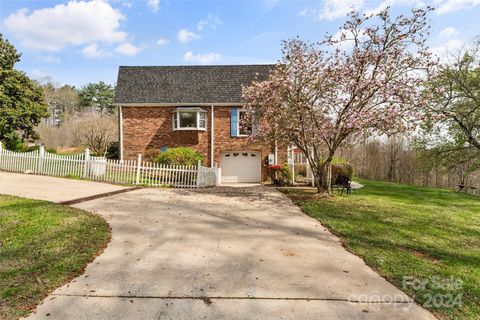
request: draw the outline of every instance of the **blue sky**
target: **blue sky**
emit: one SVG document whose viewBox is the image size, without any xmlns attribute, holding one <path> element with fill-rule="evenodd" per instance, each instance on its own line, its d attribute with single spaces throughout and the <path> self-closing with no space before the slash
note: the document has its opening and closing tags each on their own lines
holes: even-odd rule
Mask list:
<svg viewBox="0 0 480 320">
<path fill-rule="evenodd" d="M 480 33 L 480 0 L 436 0 L 432 1 L 392 0 L 375 1 L 363 0 L 285 1 L 279 0 L 207 1 L 119 0 L 68 1 L 20 0 L 0 0 L 0 32 L 22 52 L 22 60 L 17 67 L 36 79 L 51 77 L 57 84 L 72 84 L 78 87 L 87 83 L 102 80 L 112 84 L 116 81 L 118 65 L 165 65 L 275 63 L 280 57 L 281 40 L 297 36 L 310 40 L 321 40 L 326 31 L 333 35 L 343 23 L 347 12 L 353 7 L 362 12 L 366 12 L 391 5 L 394 13 L 407 12 L 413 7 L 428 4 L 437 8 L 436 12 L 431 14 L 432 32 L 429 43 L 435 53 L 442 56 L 445 51 L 459 49 Z"/>
</svg>

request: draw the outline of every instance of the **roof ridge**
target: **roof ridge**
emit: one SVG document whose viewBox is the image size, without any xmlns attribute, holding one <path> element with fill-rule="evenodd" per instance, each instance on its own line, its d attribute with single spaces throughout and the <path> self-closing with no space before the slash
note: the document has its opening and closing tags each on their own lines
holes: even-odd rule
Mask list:
<svg viewBox="0 0 480 320">
<path fill-rule="evenodd" d="M 270 64 L 265 63 L 263 63 L 265 64 L 227 64 L 221 65 L 223 64 L 211 65 L 132 65 L 128 66 L 124 65 L 120 65 L 119 68 L 152 68 L 173 67 L 177 67 L 181 68 L 186 67 L 206 67 L 204 68 L 213 67 L 229 67 L 256 66 L 273 66 L 277 64 L 273 63 Z"/>
</svg>

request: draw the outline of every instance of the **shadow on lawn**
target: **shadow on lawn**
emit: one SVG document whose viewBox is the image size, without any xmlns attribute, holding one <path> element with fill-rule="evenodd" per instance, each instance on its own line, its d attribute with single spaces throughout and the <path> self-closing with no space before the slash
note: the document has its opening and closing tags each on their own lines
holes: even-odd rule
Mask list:
<svg viewBox="0 0 480 320">
<path fill-rule="evenodd" d="M 476 270 L 480 270 L 480 197 L 473 195 L 446 190 L 381 182 L 360 181 L 366 186 L 352 197 L 336 197 L 324 199 L 313 198 L 312 193 L 293 189 L 284 191 L 307 214 L 317 219 L 343 240 L 347 248 L 364 259 L 370 265 L 401 288 L 403 276 L 412 275 L 418 278 L 426 279 L 436 276 L 446 279 L 451 277 L 463 279 L 463 305 L 459 309 L 433 308 L 443 314 L 447 314 L 453 319 L 468 319 L 479 310 L 478 299 L 480 292 L 480 281 Z M 419 291 L 405 290 L 412 295 L 416 295 L 422 304 L 425 300 L 423 294 L 428 291 Z M 432 289 L 430 294 L 444 291 Z"/>
</svg>

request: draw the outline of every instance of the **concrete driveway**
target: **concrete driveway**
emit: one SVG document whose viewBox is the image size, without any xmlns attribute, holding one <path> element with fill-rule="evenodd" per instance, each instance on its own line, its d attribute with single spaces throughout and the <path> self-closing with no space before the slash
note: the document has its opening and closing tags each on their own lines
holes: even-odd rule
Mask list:
<svg viewBox="0 0 480 320">
<path fill-rule="evenodd" d="M 106 193 L 115 192 L 128 189 L 128 188 L 121 186 L 109 184 L 63 178 L 61 178 L 4 172 L 0 172 L 0 194 L 5 194 L 55 202 L 64 202 Z"/>
<path fill-rule="evenodd" d="M 99 212 L 113 227 L 113 238 L 106 250 L 89 265 L 83 275 L 52 293 L 29 318 L 36 319 L 435 319 L 432 315 L 414 303 L 405 295 L 366 266 L 362 260 L 344 249 L 338 239 L 315 220 L 304 215 L 290 200 L 274 189 L 260 186 L 242 188 L 228 187 L 199 190 L 143 189 L 77 204 L 78 208 Z"/>
</svg>

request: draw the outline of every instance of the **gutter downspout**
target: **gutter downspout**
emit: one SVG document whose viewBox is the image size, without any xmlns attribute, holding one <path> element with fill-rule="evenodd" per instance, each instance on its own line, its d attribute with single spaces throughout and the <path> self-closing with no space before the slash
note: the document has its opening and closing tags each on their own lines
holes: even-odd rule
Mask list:
<svg viewBox="0 0 480 320">
<path fill-rule="evenodd" d="M 278 165 L 278 149 L 277 140 L 275 137 L 274 144 L 274 165 Z"/>
<path fill-rule="evenodd" d="M 211 129 L 211 143 L 210 158 L 211 160 L 210 167 L 214 168 L 213 167 L 215 166 L 214 161 L 214 107 L 215 106 L 211 105 L 211 125 L 210 123 Z"/>
<path fill-rule="evenodd" d="M 123 119 L 122 106 L 120 106 L 118 107 L 119 119 L 119 147 L 120 155 L 119 153 L 120 159 L 121 160 L 123 160 Z"/>
</svg>

